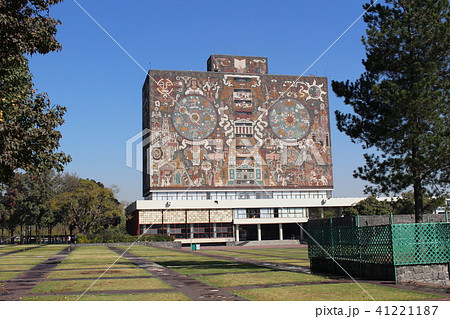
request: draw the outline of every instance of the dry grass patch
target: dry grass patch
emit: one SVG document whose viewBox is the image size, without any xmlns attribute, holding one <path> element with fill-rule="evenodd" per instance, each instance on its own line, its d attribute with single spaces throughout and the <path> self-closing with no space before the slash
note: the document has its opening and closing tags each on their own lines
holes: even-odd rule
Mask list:
<svg viewBox="0 0 450 319">
<path fill-rule="evenodd" d="M 430 294 L 407 291 L 386 287 L 368 284 L 360 284 L 369 294 L 369 295 L 357 285 L 353 283 L 343 283 L 341 284 L 328 284 L 305 286 L 284 287 L 274 288 L 261 288 L 237 291 L 231 292 L 247 299 L 255 301 L 372 301 L 371 296 L 377 301 L 403 301 L 420 300 L 438 298 L 443 298 L 440 296 Z"/>
<path fill-rule="evenodd" d="M 304 282 L 327 281 L 328 279 L 324 277 L 313 275 L 284 271 L 273 271 L 269 272 L 256 273 L 234 274 L 228 274 L 211 276 L 197 277 L 198 280 L 210 285 L 221 288 L 224 287 L 228 287 L 252 285 L 273 284 L 281 283 Z"/>
<path fill-rule="evenodd" d="M 89 289 L 93 291 L 102 290 L 114 290 L 159 289 L 166 289 L 171 287 L 160 280 L 155 278 L 150 278 L 148 279 L 101 279 L 96 282 L 95 285 Z M 72 281 L 46 281 L 42 282 L 32 289 L 31 293 L 47 293 L 73 291 L 78 291 L 83 292 L 95 281 L 91 280 L 74 280 Z"/>
<path fill-rule="evenodd" d="M 179 268 L 175 268 L 176 271 L 183 274 L 190 275 L 205 274 L 222 273 L 227 274 L 225 273 L 248 272 L 259 272 L 272 271 L 272 269 L 253 265 L 245 264 L 237 264 L 223 263 L 225 264 L 206 265 L 202 265 L 194 266 Z"/>
<path fill-rule="evenodd" d="M 109 269 L 106 273 L 104 273 L 107 268 L 103 269 L 96 270 L 92 269 L 92 270 L 87 269 L 73 270 L 53 271 L 49 274 L 48 279 L 57 279 L 80 278 L 96 278 L 103 274 L 102 278 L 128 277 L 131 276 L 144 276 L 151 277 L 152 275 L 148 272 L 140 268 L 136 267 L 137 268 L 127 269 L 113 268 Z"/>
<path fill-rule="evenodd" d="M 17 276 L 21 273 L 23 272 L 21 271 L 17 271 L 1 272 L 0 270 L 0 280 L 5 281 L 12 279 Z"/>
<path fill-rule="evenodd" d="M 143 293 L 141 294 L 113 294 L 115 295 L 102 294 L 90 295 L 86 294 L 79 300 L 86 301 L 190 301 L 191 299 L 181 293 Z M 77 300 L 78 296 L 51 295 L 52 296 L 29 296 L 22 299 L 22 300 L 27 301 L 73 301 Z"/>
</svg>

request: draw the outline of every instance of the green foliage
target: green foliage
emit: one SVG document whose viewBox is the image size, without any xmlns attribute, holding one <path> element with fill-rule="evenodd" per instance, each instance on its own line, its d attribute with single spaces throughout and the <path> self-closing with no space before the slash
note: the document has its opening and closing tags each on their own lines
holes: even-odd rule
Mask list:
<svg viewBox="0 0 450 319">
<path fill-rule="evenodd" d="M 414 211 L 414 195 L 412 191 L 407 192 L 403 193 L 401 198 L 396 201 L 392 203 L 394 210 L 396 214 L 412 214 Z M 445 201 L 446 203 L 445 197 L 441 196 L 442 197 L 433 197 L 426 194 L 423 197 L 423 208 L 425 214 L 433 214 L 438 207 L 445 206 Z"/>
<path fill-rule="evenodd" d="M 124 213 L 123 208 L 115 197 L 113 191 L 102 184 L 88 179 L 80 179 L 78 184 L 75 189 L 63 193 L 51 200 L 49 204 L 53 209 L 65 212 L 67 221 L 73 228 L 77 228 L 79 233 L 84 234 L 95 232 L 100 229 L 119 224 Z"/>
<path fill-rule="evenodd" d="M 367 215 L 387 215 L 393 213 L 393 209 L 392 202 L 386 201 L 381 201 L 377 199 L 373 194 L 365 199 L 344 210 L 343 213 L 344 216 Z"/>
<path fill-rule="evenodd" d="M 140 237 L 127 234 L 124 230 L 120 229 L 117 227 L 112 227 L 107 229 L 100 231 L 94 234 L 84 235 L 82 234 L 77 236 L 77 243 L 113 243 L 128 242 L 126 243 L 134 242 L 137 240 L 140 242 L 159 242 L 174 241 L 174 237 L 165 235 L 144 235 Z"/>
<path fill-rule="evenodd" d="M 0 54 L 15 55 L 30 54 L 39 53 L 44 54 L 61 49 L 61 45 L 55 38 L 57 27 L 61 22 L 49 16 L 49 7 L 60 2 L 64 0 L 5 0 L 0 2 Z"/>
<path fill-rule="evenodd" d="M 344 113 L 336 111 L 338 129 L 350 136 L 352 142 L 362 143 L 364 149 L 374 148 L 378 153 L 364 155 L 366 164 L 355 171 L 353 175 L 373 184 L 366 189 L 372 193 L 397 194 L 413 185 L 416 221 L 421 221 L 423 212 L 422 197 L 425 191 L 435 194 L 441 195 L 450 184 L 450 148 L 449 141 L 450 131 L 449 127 L 450 109 L 448 101 L 449 84 L 449 40 L 450 32 L 448 0 L 386 0 L 387 5 L 375 4 L 363 18 L 368 25 L 367 35 L 363 40 L 367 53 L 366 58 L 363 62 L 366 72 L 353 83 L 332 81 L 332 88 L 339 98 L 343 96 L 345 104 L 353 106 L 353 113 Z"/>
<path fill-rule="evenodd" d="M 59 224 L 69 228 L 69 233 L 73 234 L 74 230 L 88 235 L 101 236 L 102 240 L 108 240 L 118 235 L 126 235 L 125 230 L 118 227 L 110 228 L 124 223 L 125 217 L 123 207 L 117 200 L 112 190 L 106 187 L 101 183 L 90 180 L 81 179 L 74 175 L 67 174 L 57 174 L 53 171 L 47 171 L 37 176 L 26 173 L 16 173 L 0 194 L 0 229 L 8 229 L 12 235 L 16 228 L 20 227 L 21 233 L 25 226 L 34 226 L 38 236 L 42 227 L 46 227 L 50 233 L 52 228 Z"/>
<path fill-rule="evenodd" d="M 0 1 L 0 168 L 0 183 L 8 183 L 13 177 L 15 172 L 21 169 L 35 175 L 54 168 L 61 171 L 64 165 L 72 159 L 63 152 L 58 152 L 61 135 L 57 128 L 64 123 L 63 117 L 67 108 L 57 105 L 51 105 L 50 101 L 45 93 L 37 94 L 31 81 L 32 76 L 28 67 L 28 62 L 23 54 L 46 53 L 62 48 L 54 37 L 59 22 L 48 16 L 48 9 L 50 5 L 60 2 L 60 0 Z"/>
</svg>

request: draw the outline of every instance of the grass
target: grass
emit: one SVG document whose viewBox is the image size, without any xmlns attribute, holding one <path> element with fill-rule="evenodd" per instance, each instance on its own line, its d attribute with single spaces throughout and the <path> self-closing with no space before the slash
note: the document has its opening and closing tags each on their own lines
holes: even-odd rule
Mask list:
<svg viewBox="0 0 450 319">
<path fill-rule="evenodd" d="M 235 291 L 231 292 L 235 294 L 254 301 L 372 301 L 371 297 L 377 301 L 408 301 L 429 299 L 438 298 L 442 298 L 442 296 L 401 290 L 393 288 L 386 287 L 368 284 L 360 284 L 369 294 L 363 291 L 358 285 L 351 283 L 343 283 L 341 284 L 329 284 L 305 286 L 284 287 L 274 288 L 263 288 Z"/>
<path fill-rule="evenodd" d="M 102 294 L 90 295 L 86 294 L 79 300 L 86 301 L 187 301 L 192 300 L 181 293 L 143 293 L 141 294 Z M 77 300 L 78 296 L 51 295 L 49 296 L 29 296 L 22 299 L 22 300 L 27 301 L 73 301 Z"/>
<path fill-rule="evenodd" d="M 160 280 L 155 278 L 143 279 L 125 279 L 109 278 L 107 279 L 100 279 L 89 289 L 94 291 L 103 290 L 108 290 L 153 289 L 166 289 L 171 287 Z M 32 289 L 31 293 L 53 293 L 73 291 L 78 291 L 83 292 L 95 281 L 91 280 L 74 280 L 72 281 L 46 281 L 42 282 Z"/>
<path fill-rule="evenodd" d="M 329 280 L 325 277 L 287 271 L 281 271 L 255 265 L 222 260 L 219 256 L 233 256 L 263 262 L 272 262 L 308 266 L 309 262 L 305 248 L 208 250 L 197 252 L 177 251 L 145 246 L 132 246 L 128 251 L 131 253 L 183 274 L 195 276 L 196 279 L 214 287 L 233 289 L 235 294 L 250 300 L 272 300 L 339 301 L 372 300 L 358 285 L 350 283 L 336 283 L 322 284 L 317 282 Z M 48 274 L 48 281 L 44 280 L 33 289 L 31 293 L 42 293 L 47 295 L 37 296 L 32 294 L 22 300 L 75 300 L 83 292 L 109 267 L 115 263 L 90 290 L 103 292 L 95 295 L 84 295 L 82 300 L 155 300 L 159 301 L 178 300 L 190 300 L 183 293 L 141 293 L 125 294 L 122 290 L 161 289 L 174 289 L 148 272 L 106 247 L 99 246 L 77 247 L 54 269 Z M 0 280 L 9 280 L 67 247 L 66 245 L 50 245 L 23 252 L 0 257 Z M 400 290 L 393 288 L 362 283 L 363 288 L 376 300 L 420 300 L 438 298 L 442 296 Z M 315 284 L 284 287 L 273 287 L 263 288 L 265 284 L 299 283 L 315 282 Z M 6 249 L 18 248 L 14 246 L 0 248 L 0 255 Z M 106 290 L 118 290 L 119 294 L 108 294 Z M 218 256 L 214 257 L 201 256 L 202 252 Z M 248 289 L 251 284 L 261 288 Z M 134 275 L 146 278 L 132 278 Z M 72 291 L 73 295 L 63 295 Z"/>
<path fill-rule="evenodd" d="M 4 281 L 12 279 L 21 273 L 23 271 L 14 271 L 4 272 L 0 271 L 0 280 Z"/>
<path fill-rule="evenodd" d="M 223 273 L 248 272 L 259 272 L 272 271 L 272 269 L 253 265 L 245 264 L 230 264 L 224 263 L 226 264 L 215 264 L 211 265 L 211 264 L 192 266 L 177 268 L 175 270 L 180 273 L 188 275 L 209 274 Z"/>
<path fill-rule="evenodd" d="M 104 273 L 107 268 L 103 269 L 88 269 L 72 270 L 56 271 L 52 271 L 47 278 L 50 279 L 86 278 L 97 278 Z M 127 268 L 112 268 L 107 271 L 102 277 L 103 278 L 126 277 L 135 276 L 142 276 L 153 277 L 150 273 L 140 268 L 136 267 L 131 269 Z"/>
<path fill-rule="evenodd" d="M 296 282 L 304 282 L 327 281 L 328 279 L 320 276 L 284 271 L 270 271 L 272 272 L 259 273 L 229 274 L 197 277 L 197 279 L 205 283 L 219 288 L 228 287 L 252 285 L 287 283 Z"/>
<path fill-rule="evenodd" d="M 78 247 L 55 268 L 60 270 L 65 269 L 94 269 L 92 268 L 106 269 L 113 264 L 115 265 L 111 269 L 124 268 L 136 268 L 136 266 L 123 257 L 121 258 L 114 252 L 106 247 Z"/>
<path fill-rule="evenodd" d="M 28 248 L 37 247 L 40 245 L 9 245 L 7 246 L 0 246 L 0 255 L 6 253 L 20 250 Z"/>
</svg>

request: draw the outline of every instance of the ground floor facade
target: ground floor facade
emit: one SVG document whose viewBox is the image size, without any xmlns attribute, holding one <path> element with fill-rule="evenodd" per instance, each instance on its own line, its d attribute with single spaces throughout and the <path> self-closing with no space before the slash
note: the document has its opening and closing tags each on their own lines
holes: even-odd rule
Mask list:
<svg viewBox="0 0 450 319">
<path fill-rule="evenodd" d="M 184 243 L 219 243 L 249 241 L 306 239 L 305 226 L 308 219 L 320 209 L 341 209 L 359 201 L 360 198 L 333 199 L 325 198 L 268 198 L 264 199 L 185 200 L 144 200 L 136 201 L 127 208 L 127 230 L 131 235 L 154 234 L 174 236 L 175 240 Z"/>
</svg>

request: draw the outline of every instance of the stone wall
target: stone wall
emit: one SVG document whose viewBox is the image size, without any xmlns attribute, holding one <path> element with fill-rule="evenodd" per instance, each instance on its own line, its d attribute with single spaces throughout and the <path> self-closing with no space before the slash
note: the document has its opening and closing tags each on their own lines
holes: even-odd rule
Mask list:
<svg viewBox="0 0 450 319">
<path fill-rule="evenodd" d="M 446 264 L 438 264 L 416 265 L 410 265 L 398 266 L 396 267 L 397 279 L 398 282 L 414 282 L 432 284 L 439 285 L 450 286 L 449 269 L 449 264 L 445 263 Z"/>
</svg>

